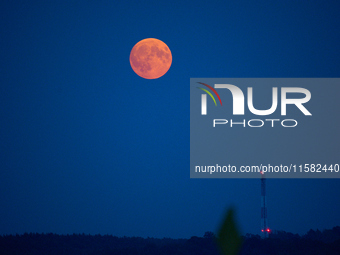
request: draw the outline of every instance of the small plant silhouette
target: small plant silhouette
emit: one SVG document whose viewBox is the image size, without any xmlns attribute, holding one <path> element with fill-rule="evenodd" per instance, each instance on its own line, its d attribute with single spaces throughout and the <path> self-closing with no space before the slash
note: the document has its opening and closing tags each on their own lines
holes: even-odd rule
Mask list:
<svg viewBox="0 0 340 255">
<path fill-rule="evenodd" d="M 242 241 L 237 228 L 234 217 L 234 211 L 233 209 L 229 209 L 226 214 L 225 218 L 221 225 L 217 238 L 217 242 L 220 248 L 221 252 L 222 255 L 237 255 L 240 249 Z"/>
</svg>

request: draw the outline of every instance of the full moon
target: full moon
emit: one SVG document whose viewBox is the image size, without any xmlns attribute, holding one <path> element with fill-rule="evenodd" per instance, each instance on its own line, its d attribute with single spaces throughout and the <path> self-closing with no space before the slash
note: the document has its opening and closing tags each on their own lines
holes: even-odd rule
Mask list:
<svg viewBox="0 0 340 255">
<path fill-rule="evenodd" d="M 164 75 L 169 69 L 171 65 L 172 61 L 172 56 L 171 52 L 169 48 L 163 41 L 153 38 L 148 38 L 138 42 L 132 49 L 130 55 L 130 64 L 134 72 L 141 77 L 148 79 L 155 79 L 160 77 Z"/>
</svg>

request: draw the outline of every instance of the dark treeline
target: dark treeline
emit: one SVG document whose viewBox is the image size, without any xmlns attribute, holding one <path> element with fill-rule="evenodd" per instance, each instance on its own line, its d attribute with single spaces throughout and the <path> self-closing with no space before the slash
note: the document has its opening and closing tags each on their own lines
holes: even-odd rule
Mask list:
<svg viewBox="0 0 340 255">
<path fill-rule="evenodd" d="M 0 254 L 26 254 L 39 255 L 43 254 L 84 255 L 220 255 L 219 251 L 215 243 L 215 235 L 211 232 L 206 232 L 203 237 L 198 237 L 194 236 L 189 239 L 174 239 L 166 238 L 160 239 L 152 238 L 130 237 L 117 237 L 110 235 L 90 235 L 80 234 L 66 235 L 26 233 L 22 235 L 8 235 L 0 236 Z M 283 231 L 276 231 L 267 238 L 263 239 L 258 235 L 246 234 L 243 238 L 243 242 L 240 255 L 277 255 L 294 254 L 298 255 L 311 254 L 329 254 L 331 255 L 340 254 L 340 227 L 334 227 L 332 230 L 317 231 L 311 230 L 302 236 Z"/>
</svg>

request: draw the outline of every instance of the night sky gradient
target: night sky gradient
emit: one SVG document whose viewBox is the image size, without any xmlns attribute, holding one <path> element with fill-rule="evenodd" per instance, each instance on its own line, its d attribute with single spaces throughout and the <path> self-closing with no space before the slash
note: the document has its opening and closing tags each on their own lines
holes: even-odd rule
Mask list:
<svg viewBox="0 0 340 255">
<path fill-rule="evenodd" d="M 234 206 L 241 233 L 260 234 L 260 180 L 248 179 L 189 179 L 189 85 L 191 77 L 340 77 L 340 2 L 334 1 L 120 1 L 100 1 L 1 1 L 0 48 L 0 234 L 21 234 L 25 232 L 107 234 L 127 236 L 187 238 L 194 235 L 201 236 L 207 231 L 216 231 L 227 208 Z M 271 229 L 303 234 L 310 229 L 324 229 L 340 225 L 340 179 L 267 179 L 268 222 Z M 156 38 L 165 42 L 172 52 L 173 60 L 170 70 L 160 79 L 146 80 L 136 75 L 130 67 L 129 54 L 135 43 L 146 38 Z M 231 146 L 247 146 L 247 141 L 238 136 L 230 141 Z M 331 147 L 323 150 L 334 151 Z M 312 151 L 316 148 L 305 148 Z"/>
</svg>

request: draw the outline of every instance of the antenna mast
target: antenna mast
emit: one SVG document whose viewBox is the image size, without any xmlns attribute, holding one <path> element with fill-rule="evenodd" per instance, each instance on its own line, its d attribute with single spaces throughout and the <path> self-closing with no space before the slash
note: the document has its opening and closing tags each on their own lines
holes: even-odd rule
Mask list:
<svg viewBox="0 0 340 255">
<path fill-rule="evenodd" d="M 260 174 L 261 172 L 261 226 L 262 224 L 261 232 L 263 233 L 263 237 L 266 238 L 270 232 L 270 229 L 268 228 L 267 221 L 267 214 L 266 195 L 266 180 L 264 172 L 261 171 Z"/>
</svg>

